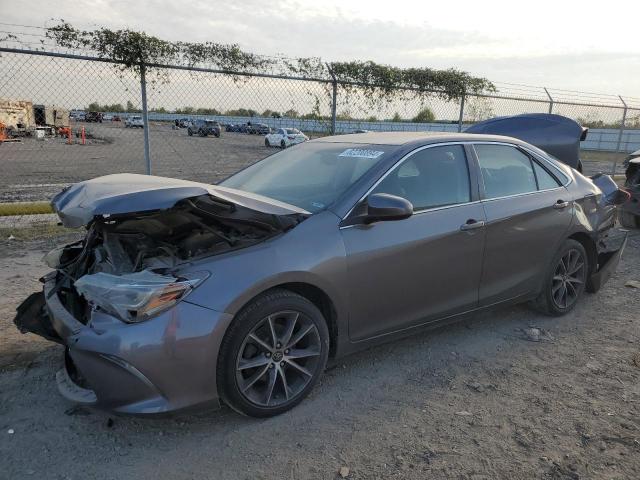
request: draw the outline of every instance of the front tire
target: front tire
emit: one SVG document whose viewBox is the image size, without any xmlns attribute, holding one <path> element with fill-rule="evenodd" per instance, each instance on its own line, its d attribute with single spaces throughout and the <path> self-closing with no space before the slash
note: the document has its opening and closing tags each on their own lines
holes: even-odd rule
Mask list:
<svg viewBox="0 0 640 480">
<path fill-rule="evenodd" d="M 321 312 L 307 299 L 290 291 L 277 289 L 259 296 L 239 313 L 230 326 L 222 342 L 217 367 L 218 389 L 224 401 L 235 410 L 246 415 L 257 417 L 269 417 L 288 411 L 302 401 L 316 384 L 325 368 L 329 350 L 329 335 L 326 322 Z"/>
<path fill-rule="evenodd" d="M 584 291 L 589 271 L 589 263 L 585 248 L 580 242 L 572 239 L 567 239 L 555 255 L 544 281 L 543 289 L 534 303 L 538 310 L 549 316 L 561 316 L 570 312 L 577 304 Z"/>
<path fill-rule="evenodd" d="M 286 147 L 286 142 L 283 140 L 281 140 L 280 145 L 282 149 L 285 149 Z"/>
<path fill-rule="evenodd" d="M 270 147 L 271 145 L 269 140 L 267 139 L 269 138 L 265 138 L 265 142 L 264 142 L 266 147 Z"/>
<path fill-rule="evenodd" d="M 193 132 L 190 127 L 189 129 L 188 127 L 188 132 L 187 130 L 188 136 L 193 136 Z"/>
</svg>

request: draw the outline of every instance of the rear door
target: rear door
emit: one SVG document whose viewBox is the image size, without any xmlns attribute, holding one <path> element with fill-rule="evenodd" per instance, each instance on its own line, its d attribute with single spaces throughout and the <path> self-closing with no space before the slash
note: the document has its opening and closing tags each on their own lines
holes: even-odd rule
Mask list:
<svg viewBox="0 0 640 480">
<path fill-rule="evenodd" d="M 573 210 L 567 191 L 551 170 L 526 152 L 513 145 L 490 143 L 476 143 L 474 147 L 481 173 L 481 187 L 482 203 L 486 217 L 486 243 L 482 278 L 480 286 L 480 305 L 489 305 L 498 302 L 527 295 L 538 290 L 543 275 L 560 243 L 564 238 L 572 220 Z"/>
<path fill-rule="evenodd" d="M 484 212 L 478 197 L 476 169 L 469 169 L 464 147 L 461 143 L 418 149 L 392 170 L 370 193 L 386 193 L 406 198 L 414 205 L 414 215 L 401 221 L 383 221 L 368 225 L 353 225 L 341 229 L 346 250 L 349 285 L 350 314 L 349 329 L 351 339 L 356 341 L 417 325 L 449 315 L 472 309 L 477 306 L 484 244 Z"/>
</svg>

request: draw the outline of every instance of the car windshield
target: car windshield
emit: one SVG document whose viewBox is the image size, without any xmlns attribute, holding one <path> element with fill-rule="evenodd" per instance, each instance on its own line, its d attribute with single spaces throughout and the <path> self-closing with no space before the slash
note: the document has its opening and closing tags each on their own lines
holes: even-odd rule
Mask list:
<svg viewBox="0 0 640 480">
<path fill-rule="evenodd" d="M 300 133 L 300 131 L 296 129 L 286 129 L 286 133 L 291 135 L 295 135 Z"/>
<path fill-rule="evenodd" d="M 224 180 L 220 185 L 266 196 L 304 209 L 313 213 L 326 209 L 330 205 L 365 173 L 388 154 L 394 148 L 386 145 L 369 145 L 342 143 L 305 142 L 289 149 L 276 153 Z"/>
</svg>

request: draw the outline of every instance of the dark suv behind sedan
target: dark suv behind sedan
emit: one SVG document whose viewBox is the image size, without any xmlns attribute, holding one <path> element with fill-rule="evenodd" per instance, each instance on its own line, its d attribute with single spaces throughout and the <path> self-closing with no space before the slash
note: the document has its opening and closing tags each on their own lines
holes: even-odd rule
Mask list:
<svg viewBox="0 0 640 480">
<path fill-rule="evenodd" d="M 188 135 L 192 137 L 195 133 L 200 136 L 205 137 L 209 135 L 213 135 L 216 137 L 220 137 L 221 129 L 219 122 L 210 120 L 195 120 L 192 125 L 188 127 Z"/>
</svg>

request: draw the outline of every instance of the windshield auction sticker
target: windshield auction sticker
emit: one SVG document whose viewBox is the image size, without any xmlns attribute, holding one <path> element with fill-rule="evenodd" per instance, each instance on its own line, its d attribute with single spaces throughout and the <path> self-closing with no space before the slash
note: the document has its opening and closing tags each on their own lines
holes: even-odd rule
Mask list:
<svg viewBox="0 0 640 480">
<path fill-rule="evenodd" d="M 363 149 L 350 148 L 344 151 L 337 156 L 342 157 L 349 157 L 368 158 L 373 159 L 377 158 L 383 154 L 383 151 L 379 151 Z"/>
</svg>

